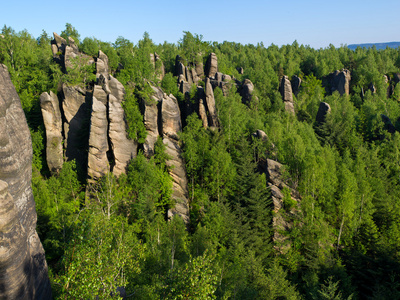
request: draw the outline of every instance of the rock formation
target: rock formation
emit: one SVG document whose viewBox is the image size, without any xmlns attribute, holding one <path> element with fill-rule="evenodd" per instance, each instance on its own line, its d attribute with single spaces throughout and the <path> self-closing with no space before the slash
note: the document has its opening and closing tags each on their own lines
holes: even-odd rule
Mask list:
<svg viewBox="0 0 400 300">
<path fill-rule="evenodd" d="M 254 90 L 254 86 L 252 82 L 248 79 L 245 79 L 242 84 L 241 94 L 243 103 L 248 104 L 250 103 L 252 99 L 252 95 Z"/>
<path fill-rule="evenodd" d="M 329 75 L 331 79 L 330 78 L 331 84 L 331 92 L 338 91 L 340 95 L 349 95 L 350 87 L 350 82 L 351 78 L 350 71 L 346 69 L 344 69 L 340 71 L 337 70 Z"/>
<path fill-rule="evenodd" d="M 282 100 L 283 100 L 285 106 L 285 110 L 289 112 L 294 115 L 295 114 L 294 105 L 293 99 L 291 82 L 289 80 L 287 76 L 283 76 L 281 80 L 280 87 L 280 92 L 282 96 Z"/>
<path fill-rule="evenodd" d="M 300 90 L 301 82 L 302 82 L 301 78 L 295 75 L 292 76 L 291 85 L 293 94 L 297 97 L 298 94 Z"/>
<path fill-rule="evenodd" d="M 52 92 L 48 93 L 44 92 L 40 97 L 40 101 L 44 124 L 46 129 L 46 158 L 48 166 L 51 172 L 58 173 L 62 167 L 63 163 L 63 148 L 62 123 L 61 114 L 59 106 L 59 101 L 57 96 Z"/>
<path fill-rule="evenodd" d="M 208 125 L 211 127 L 218 127 L 219 123 L 215 104 L 215 100 L 212 86 L 210 80 L 210 78 L 206 78 L 205 85 L 205 95 L 206 99 L 205 103 L 207 108 L 208 116 Z"/>
<path fill-rule="evenodd" d="M 207 60 L 205 68 L 205 75 L 206 77 L 215 78 L 215 75 L 218 70 L 218 66 L 217 57 L 215 53 L 210 53 L 210 54 Z"/>
<path fill-rule="evenodd" d="M 42 113 L 46 124 L 47 146 L 48 155 L 47 159 L 50 170 L 58 171 L 62 165 L 62 155 L 60 158 L 60 145 L 63 144 L 65 148 L 65 159 L 70 160 L 75 159 L 78 165 L 83 169 L 87 168 L 89 177 L 95 180 L 111 170 L 117 176 L 124 172 L 130 159 L 136 157 L 137 149 L 137 142 L 128 139 L 126 130 L 125 115 L 122 106 L 125 95 L 125 90 L 122 84 L 109 73 L 108 57 L 100 50 L 97 58 L 94 59 L 79 52 L 73 40 L 69 38 L 69 44 L 59 35 L 55 34 L 52 43 L 53 56 L 60 64 L 64 72 L 68 71 L 74 57 L 80 58 L 79 64 L 88 64 L 95 63 L 96 71 L 96 82 L 91 84 L 71 85 L 63 82 L 60 95 L 61 101 L 61 109 L 57 110 L 58 99 L 56 95 L 44 93 L 42 97 Z M 159 57 L 155 52 L 154 57 L 155 62 L 159 61 Z"/>
<path fill-rule="evenodd" d="M 162 132 L 163 142 L 166 146 L 166 152 L 170 159 L 168 159 L 166 163 L 170 168 L 169 172 L 173 181 L 173 191 L 172 198 L 174 199 L 175 203 L 174 207 L 168 211 L 168 216 L 171 217 L 177 213 L 187 224 L 189 221 L 188 185 L 187 178 L 185 163 L 181 155 L 182 151 L 178 142 L 178 132 L 182 131 L 181 116 L 177 100 L 171 95 L 164 95 L 161 105 L 162 107 L 161 111 L 162 117 Z"/>
<path fill-rule="evenodd" d="M 326 115 L 330 113 L 331 111 L 330 105 L 328 103 L 324 102 L 320 102 L 319 108 L 317 113 L 316 120 L 317 123 L 324 123 L 326 118 Z"/>
<path fill-rule="evenodd" d="M 145 142 L 143 145 L 144 149 L 144 154 L 148 157 L 154 156 L 154 146 L 159 134 L 158 126 L 159 118 L 158 114 L 159 110 L 159 104 L 162 100 L 163 97 L 163 93 L 161 89 L 152 86 L 154 93 L 151 97 L 151 101 L 143 100 L 143 109 L 142 109 L 144 117 L 143 118 L 145 127 L 147 131 L 147 134 Z"/>
<path fill-rule="evenodd" d="M 12 83 L 7 69 L 4 65 L 0 65 L 0 189 L 0 225 L 1 231 L 0 254 L 0 299 L 51 299 L 51 291 L 44 251 L 36 230 L 36 210 L 31 187 L 32 171 L 32 147 L 30 134 L 20 100 Z"/>
<path fill-rule="evenodd" d="M 275 249 L 282 253 L 286 253 L 290 247 L 290 243 L 287 237 L 282 233 L 285 231 L 289 231 L 293 226 L 292 222 L 287 221 L 287 215 L 296 214 L 297 209 L 297 205 L 291 208 L 285 208 L 285 193 L 287 193 L 293 203 L 299 203 L 300 199 L 300 196 L 297 190 L 293 189 L 290 185 L 289 181 L 284 179 L 283 173 L 284 171 L 284 166 L 278 162 L 270 159 L 267 159 L 265 166 L 265 172 L 267 176 L 267 184 L 271 190 L 271 195 L 273 203 L 274 212 L 273 221 L 274 235 L 273 239 L 275 244 Z"/>
</svg>

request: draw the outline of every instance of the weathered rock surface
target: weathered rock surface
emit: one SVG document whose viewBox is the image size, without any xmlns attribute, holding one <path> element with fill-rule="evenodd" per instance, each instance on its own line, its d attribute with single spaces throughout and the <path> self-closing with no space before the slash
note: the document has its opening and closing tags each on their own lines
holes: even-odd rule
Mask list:
<svg viewBox="0 0 400 300">
<path fill-rule="evenodd" d="M 90 107 L 86 100 L 86 91 L 79 87 L 69 86 L 64 83 L 62 89 L 63 93 L 62 106 L 65 120 L 64 127 L 64 134 L 65 139 L 64 143 L 65 151 L 65 156 L 67 160 L 71 160 L 75 159 L 80 166 L 84 168 L 86 163 L 87 155 L 86 151 L 87 147 L 87 138 L 89 130 Z"/>
<path fill-rule="evenodd" d="M 330 74 L 331 78 L 331 92 L 338 91 L 340 95 L 349 95 L 351 75 L 349 70 L 345 69 L 344 69 L 340 71 L 337 70 L 333 73 Z"/>
<path fill-rule="evenodd" d="M 170 159 L 168 159 L 166 163 L 170 168 L 169 173 L 173 180 L 173 192 L 172 197 L 175 202 L 175 206 L 168 211 L 168 216 L 171 217 L 176 214 L 182 217 L 186 224 L 189 222 L 188 186 L 187 180 L 187 176 L 185 167 L 185 163 L 181 155 L 182 151 L 178 142 L 178 132 L 182 131 L 181 117 L 178 102 L 172 95 L 168 96 L 164 95 L 161 103 L 162 107 L 161 111 L 162 117 L 162 130 L 163 142 L 166 146 L 166 152 Z"/>
<path fill-rule="evenodd" d="M 289 80 L 287 76 L 283 76 L 281 80 L 280 87 L 280 92 L 282 96 L 282 100 L 284 101 L 285 109 L 287 111 L 293 114 L 294 115 L 295 114 L 294 105 L 293 99 L 291 82 Z"/>
<path fill-rule="evenodd" d="M 210 78 L 206 78 L 205 83 L 205 93 L 206 101 L 205 103 L 207 108 L 208 116 L 208 125 L 211 127 L 219 127 L 219 123 L 215 104 L 215 100 L 212 85 L 211 86 Z"/>
<path fill-rule="evenodd" d="M 101 177 L 110 171 L 109 162 L 107 156 L 107 151 L 109 150 L 108 139 L 108 132 L 107 109 L 105 104 L 93 97 L 93 101 L 91 117 L 90 134 L 89 143 L 88 166 L 88 176 L 92 179 L 97 179 Z"/>
<path fill-rule="evenodd" d="M 143 145 L 144 150 L 144 154 L 149 157 L 154 155 L 154 146 L 157 139 L 159 135 L 158 123 L 159 113 L 159 107 L 158 109 L 159 104 L 162 100 L 163 96 L 163 92 L 159 88 L 153 87 L 154 94 L 151 98 L 152 101 L 143 101 L 144 124 L 147 131 L 147 134 L 145 142 Z"/>
<path fill-rule="evenodd" d="M 254 90 L 254 86 L 252 82 L 248 79 L 245 79 L 242 84 L 241 92 L 242 100 L 243 103 L 248 104 L 250 103 L 252 99 L 252 95 Z"/>
<path fill-rule="evenodd" d="M 48 166 L 51 172 L 58 172 L 62 168 L 63 162 L 63 148 L 62 144 L 63 140 L 62 131 L 62 123 L 61 114 L 59 106 L 59 101 L 57 96 L 52 92 L 48 93 L 44 92 L 40 97 L 41 110 L 46 131 L 46 158 Z"/>
<path fill-rule="evenodd" d="M 317 123 L 324 123 L 326 118 L 326 115 L 330 113 L 331 111 L 330 105 L 328 103 L 324 102 L 320 102 L 319 108 L 317 113 L 316 120 Z"/>
<path fill-rule="evenodd" d="M 133 140 L 128 139 L 127 135 L 125 119 L 124 118 L 125 114 L 123 109 L 121 105 L 121 99 L 119 99 L 112 94 L 109 94 L 109 138 L 114 159 L 113 173 L 117 176 L 121 175 L 122 173 L 126 173 L 126 168 L 130 160 L 136 157 L 137 151 L 137 143 Z"/>
<path fill-rule="evenodd" d="M 214 78 L 216 73 L 218 70 L 218 64 L 217 57 L 215 53 L 210 53 L 207 60 L 205 70 L 205 76 L 208 77 Z"/>
<path fill-rule="evenodd" d="M 0 231 L 2 237 L 0 241 L 0 299 L 51 299 L 51 290 L 47 272 L 47 266 L 43 248 L 36 231 L 36 210 L 31 187 L 32 171 L 32 147 L 29 129 L 21 105 L 20 100 L 12 83 L 6 66 L 0 64 L 0 190 Z"/>
<path fill-rule="evenodd" d="M 300 195 L 296 190 L 290 187 L 290 183 L 283 176 L 284 170 L 284 166 L 278 162 L 270 159 L 267 159 L 265 167 L 265 172 L 267 176 L 267 184 L 271 191 L 271 195 L 275 212 L 273 218 L 274 237 L 273 238 L 275 245 L 275 249 L 281 253 L 286 253 L 290 248 L 290 240 L 282 233 L 289 230 L 294 226 L 291 222 L 287 220 L 287 214 L 296 214 L 297 206 L 287 211 L 287 209 L 283 212 L 282 208 L 284 208 L 284 189 L 290 192 L 290 197 L 294 203 L 298 203 L 300 200 Z"/>
</svg>

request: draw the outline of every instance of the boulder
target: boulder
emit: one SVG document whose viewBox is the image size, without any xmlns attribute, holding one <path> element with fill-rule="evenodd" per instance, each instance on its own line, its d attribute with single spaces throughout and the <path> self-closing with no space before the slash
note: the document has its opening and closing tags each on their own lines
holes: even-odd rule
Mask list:
<svg viewBox="0 0 400 300">
<path fill-rule="evenodd" d="M 384 124 L 385 124 L 384 129 L 388 131 L 389 133 L 394 134 L 396 130 L 395 127 L 389 117 L 383 114 L 381 114 L 381 118 Z"/>
<path fill-rule="evenodd" d="M 214 78 L 216 73 L 218 70 L 218 66 L 217 57 L 215 53 L 210 53 L 210 55 L 209 55 L 206 63 L 205 72 L 206 77 Z"/>
<path fill-rule="evenodd" d="M 102 75 L 106 78 L 107 78 L 109 73 L 109 69 L 108 56 L 105 54 L 100 50 L 99 49 L 98 57 L 96 60 L 96 75 L 97 79 L 100 75 Z"/>
<path fill-rule="evenodd" d="M 51 172 L 58 173 L 62 167 L 63 163 L 63 150 L 62 123 L 61 114 L 59 106 L 59 101 L 57 96 L 52 92 L 49 93 L 43 92 L 40 97 L 41 110 L 46 131 L 46 158 L 48 167 Z"/>
<path fill-rule="evenodd" d="M 109 149 L 107 131 L 108 133 L 107 109 L 105 104 L 93 97 L 93 101 L 91 118 L 90 129 L 89 143 L 88 166 L 88 177 L 94 180 L 98 179 L 110 171 L 110 168 L 107 156 L 107 152 Z"/>
<path fill-rule="evenodd" d="M 47 265 L 43 248 L 36 230 L 36 222 L 37 218 L 31 185 L 32 175 L 32 144 L 31 137 L 19 97 L 11 81 L 7 67 L 0 63 L 0 191 L 0 230 L 1 234 L 0 261 L 1 268 L 0 285 L 0 299 L 51 299 L 52 297 Z"/>
<path fill-rule="evenodd" d="M 204 68 L 203 63 L 201 58 L 199 58 L 199 59 L 195 66 L 195 70 L 198 77 L 201 78 L 204 76 Z"/>
<path fill-rule="evenodd" d="M 244 69 L 241 67 L 237 67 L 236 69 L 240 75 L 243 74 L 244 74 Z"/>
</svg>

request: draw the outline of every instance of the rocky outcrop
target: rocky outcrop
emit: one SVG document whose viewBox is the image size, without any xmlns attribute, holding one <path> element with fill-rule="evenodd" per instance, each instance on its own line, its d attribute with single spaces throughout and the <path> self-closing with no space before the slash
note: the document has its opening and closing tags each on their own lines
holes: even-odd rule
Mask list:
<svg viewBox="0 0 400 300">
<path fill-rule="evenodd" d="M 289 80 L 287 76 L 283 76 L 281 80 L 280 87 L 280 92 L 285 106 L 285 110 L 289 112 L 294 115 L 295 114 L 294 105 L 293 99 L 291 82 Z"/>
<path fill-rule="evenodd" d="M 351 78 L 350 71 L 346 69 L 344 69 L 340 71 L 337 70 L 329 75 L 330 77 L 331 92 L 338 91 L 340 95 L 349 95 L 350 89 L 350 82 Z"/>
<path fill-rule="evenodd" d="M 215 75 L 218 70 L 218 64 L 217 57 L 215 53 L 210 53 L 210 54 L 208 57 L 205 68 L 205 75 L 206 77 L 215 78 Z"/>
<path fill-rule="evenodd" d="M 32 147 L 30 134 L 20 100 L 12 83 L 7 69 L 4 65 L 0 65 L 0 189 L 0 229 L 1 234 L 0 247 L 0 299 L 51 299 L 51 291 L 44 251 L 36 230 L 36 210 L 31 187 L 32 171 Z"/>
<path fill-rule="evenodd" d="M 328 114 L 331 112 L 331 109 L 329 104 L 325 102 L 320 102 L 319 108 L 317 113 L 316 120 L 317 123 L 324 123 L 327 115 Z"/>
<path fill-rule="evenodd" d="M 162 61 L 160 56 L 156 53 L 151 53 L 150 55 L 150 59 L 154 67 L 155 71 L 157 75 L 157 79 L 161 82 L 165 75 L 165 67 Z"/>
<path fill-rule="evenodd" d="M 40 102 L 43 119 L 46 131 L 46 156 L 47 164 L 51 172 L 56 173 L 62 168 L 63 162 L 63 148 L 62 123 L 61 114 L 59 106 L 59 101 L 57 96 L 52 92 L 49 93 L 43 92 L 40 97 Z"/>
</svg>

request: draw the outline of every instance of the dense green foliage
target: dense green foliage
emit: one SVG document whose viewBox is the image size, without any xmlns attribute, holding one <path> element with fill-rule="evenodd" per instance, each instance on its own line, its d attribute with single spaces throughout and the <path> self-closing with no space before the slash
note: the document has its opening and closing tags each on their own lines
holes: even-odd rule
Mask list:
<svg viewBox="0 0 400 300">
<path fill-rule="evenodd" d="M 61 36 L 74 38 L 82 51 L 94 57 L 100 49 L 109 56 L 111 72 L 125 85 L 127 93 L 124 105 L 130 138 L 142 143 L 146 135 L 138 99 L 150 101 L 151 89 L 148 84 L 150 80 L 181 100 L 173 73 L 176 54 L 180 55 L 186 65 L 191 66 L 205 61 L 210 52 L 217 53 L 219 70 L 242 80 L 249 78 L 254 84 L 255 90 L 252 103 L 243 104 L 234 86 L 225 97 L 219 88 L 214 91 L 220 125 L 220 130 L 205 129 L 196 114 L 190 115 L 180 136 L 189 184 L 190 222 L 187 227 L 178 216 L 166 223 L 166 209 L 171 206 L 172 181 L 165 162 L 168 158 L 161 140 L 156 144 L 155 155 L 149 159 L 140 152 L 130 163 L 126 174 L 116 178 L 111 174 L 90 185 L 80 178 L 73 162 L 66 163 L 58 175 L 49 176 L 44 157 L 44 128 L 40 113 L 39 96 L 43 91 L 56 90 L 59 80 L 91 81 L 91 76 L 65 78 L 52 58 L 49 37 L 45 32 L 36 40 L 25 31 L 17 33 L 5 25 L 0 36 L 0 62 L 8 67 L 31 129 L 34 152 L 32 183 L 38 216 L 38 231 L 46 251 L 54 294 L 57 299 L 111 299 L 124 288 L 129 297 L 139 299 L 400 299 L 400 110 L 400 88 L 397 84 L 392 95 L 387 97 L 388 84 L 383 78 L 400 72 L 400 49 L 336 48 L 332 46 L 318 50 L 296 43 L 282 46 L 244 45 L 229 42 L 213 43 L 203 41 L 201 36 L 186 32 L 177 44 L 154 45 L 147 33 L 136 45 L 120 36 L 113 44 L 91 38 L 80 39 L 76 29 L 68 23 Z M 283 232 L 285 245 L 274 242 L 273 211 L 270 192 L 262 168 L 267 157 L 285 165 L 285 177 L 301 196 L 301 203 L 292 202 L 289 190 L 284 190 L 284 208 L 279 212 L 292 226 Z M 286 113 L 279 92 L 279 80 L 281 75 L 296 75 L 303 79 L 301 90 L 295 98 L 296 117 Z M 325 91 L 326 75 L 342 67 L 351 71 L 350 96 Z M 165 67 L 166 75 L 161 83 L 157 81 L 157 66 L 150 63 L 149 54 L 158 52 Z M 323 124 L 314 123 L 320 100 L 329 103 L 332 110 Z M 390 118 L 397 131 L 391 135 L 382 119 L 382 113 Z M 256 128 L 267 132 L 268 140 L 261 141 L 251 137 Z M 244 67 L 244 74 L 239 74 L 236 67 Z M 368 89 L 372 83 L 376 89 L 375 94 Z M 83 70 L 90 75 L 94 70 Z"/>
</svg>

